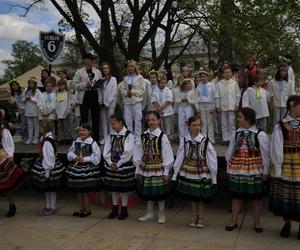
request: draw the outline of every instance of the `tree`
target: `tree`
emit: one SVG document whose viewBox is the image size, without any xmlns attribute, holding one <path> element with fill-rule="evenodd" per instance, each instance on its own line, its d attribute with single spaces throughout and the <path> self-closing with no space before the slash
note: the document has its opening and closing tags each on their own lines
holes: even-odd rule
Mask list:
<svg viewBox="0 0 300 250">
<path fill-rule="evenodd" d="M 18 76 L 26 72 L 36 66 L 40 64 L 43 64 L 43 59 L 42 59 L 40 51 L 37 45 L 33 44 L 32 42 L 28 42 L 23 40 L 17 40 L 12 46 L 12 52 L 11 54 L 13 58 L 12 60 L 3 60 L 2 62 L 5 66 L 5 71 L 4 78 L 10 79 L 15 76 Z"/>
</svg>

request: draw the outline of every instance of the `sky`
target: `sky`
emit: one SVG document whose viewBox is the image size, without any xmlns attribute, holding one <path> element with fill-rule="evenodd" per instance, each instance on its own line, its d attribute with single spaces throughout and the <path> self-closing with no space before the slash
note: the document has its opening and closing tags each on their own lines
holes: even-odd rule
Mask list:
<svg viewBox="0 0 300 250">
<path fill-rule="evenodd" d="M 20 17 L 20 15 L 24 14 L 24 9 L 18 8 L 10 8 L 11 4 L 20 4 L 24 5 L 32 0 L 0 0 L 0 61 L 7 59 L 11 59 L 11 48 L 15 41 L 19 39 L 30 41 L 34 42 L 35 44 L 39 44 L 39 31 L 48 31 L 53 29 L 58 32 L 58 26 L 57 24 L 61 17 L 59 13 L 52 5 L 49 1 L 45 1 L 45 5 L 38 8 L 34 8 L 28 13 L 26 17 Z M 0 76 L 3 75 L 3 64 L 0 63 Z"/>
</svg>

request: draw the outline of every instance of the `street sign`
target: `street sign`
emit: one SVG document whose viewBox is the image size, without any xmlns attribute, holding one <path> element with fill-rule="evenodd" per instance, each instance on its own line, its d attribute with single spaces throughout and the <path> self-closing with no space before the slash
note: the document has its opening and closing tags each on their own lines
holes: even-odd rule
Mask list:
<svg viewBox="0 0 300 250">
<path fill-rule="evenodd" d="M 53 30 L 52 30 L 48 32 L 44 32 L 40 31 L 40 44 L 41 52 L 43 56 L 50 64 L 56 60 L 60 55 L 63 49 L 65 41 L 65 35 L 60 33 L 58 33 Z"/>
</svg>

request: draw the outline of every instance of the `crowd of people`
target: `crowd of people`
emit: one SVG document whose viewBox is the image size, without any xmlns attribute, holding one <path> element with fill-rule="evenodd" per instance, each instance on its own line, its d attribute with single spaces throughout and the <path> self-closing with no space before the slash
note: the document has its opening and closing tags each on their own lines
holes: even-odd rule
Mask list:
<svg viewBox="0 0 300 250">
<path fill-rule="evenodd" d="M 238 227 L 238 216 L 245 199 L 252 200 L 254 217 L 253 221 L 254 229 L 258 234 L 264 231 L 260 221 L 263 204 L 262 200 L 266 193 L 266 180 L 271 178 L 269 209 L 284 219 L 284 225 L 280 233 L 281 237 L 289 237 L 291 228 L 291 221 L 300 222 L 300 96 L 295 95 L 295 79 L 287 57 L 282 57 L 273 80 L 266 82 L 266 73 L 256 65 L 254 56 L 247 56 L 239 74 L 233 74 L 230 63 L 223 63 L 214 78 L 208 70 L 202 69 L 193 79 L 191 68 L 183 67 L 177 81 L 172 81 L 164 71 L 158 72 L 152 69 L 148 74 L 149 80 L 146 80 L 135 61 L 128 61 L 127 73 L 119 84 L 111 74 L 111 69 L 108 63 L 102 63 L 99 70 L 93 66 L 94 57 L 88 53 L 84 58 L 84 66 L 76 72 L 72 80 L 68 80 L 66 70 L 59 71 L 60 80 L 47 76 L 43 70 L 41 82 L 32 77 L 28 81 L 28 88 L 23 91 L 17 81 L 11 81 L 11 102 L 17 102 L 21 116 L 23 137 L 26 144 L 40 144 L 40 155 L 35 161 L 30 171 L 34 187 L 45 194 L 45 206 L 41 211 L 42 215 L 48 216 L 56 213 L 56 192 L 63 187 L 79 195 L 79 208 L 72 216 L 86 217 L 91 215 L 89 192 L 104 190 L 112 192 L 113 207 L 107 218 L 112 219 L 118 217 L 121 221 L 128 217 L 127 203 L 130 193 L 135 191 L 147 203 L 146 214 L 138 219 L 142 222 L 154 219 L 154 203 L 158 202 L 158 223 L 165 223 L 165 201 L 174 190 L 184 199 L 191 201 L 193 216 L 190 227 L 205 228 L 204 215 L 201 208 L 201 203 L 214 197 L 217 187 L 217 175 L 218 169 L 217 154 L 214 148 L 215 136 L 221 135 L 222 144 L 229 146 L 226 154 L 228 181 L 228 187 L 232 197 L 232 214 L 230 223 L 224 228 L 229 232 Z M 7 195 L 10 206 L 7 217 L 15 216 L 16 210 L 12 192 L 21 184 L 25 175 L 23 169 L 13 163 L 14 143 L 10 132 L 5 122 L 5 111 L 0 113 L 1 123 L 1 159 L 0 192 Z M 57 159 L 56 139 L 60 144 L 71 145 L 67 154 L 69 164 L 65 165 Z M 274 128 L 270 139 L 266 132 L 270 106 L 274 112 Z M 179 136 L 179 147 L 174 161 L 174 153 L 170 141 L 176 141 Z M 120 196 L 122 205 L 120 212 L 117 204 Z M 73 133 L 78 126 L 79 138 Z M 300 226 L 297 238 L 300 239 Z M 239 128 L 235 129 L 237 120 Z M 88 123 L 91 116 L 91 125 Z"/>
</svg>

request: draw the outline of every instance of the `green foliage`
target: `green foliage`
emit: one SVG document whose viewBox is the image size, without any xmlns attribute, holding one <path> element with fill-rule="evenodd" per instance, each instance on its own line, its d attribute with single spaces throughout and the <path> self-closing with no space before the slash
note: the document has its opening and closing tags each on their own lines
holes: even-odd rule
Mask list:
<svg viewBox="0 0 300 250">
<path fill-rule="evenodd" d="M 17 40 L 12 46 L 12 54 L 11 54 L 13 58 L 12 60 L 3 60 L 2 63 L 6 66 L 5 71 L 4 78 L 10 79 L 11 77 L 15 77 L 20 75 L 26 72 L 36 66 L 40 64 L 43 64 L 43 59 L 42 59 L 40 51 L 37 45 L 33 44 L 32 42 L 28 42 L 23 40 Z"/>
</svg>

